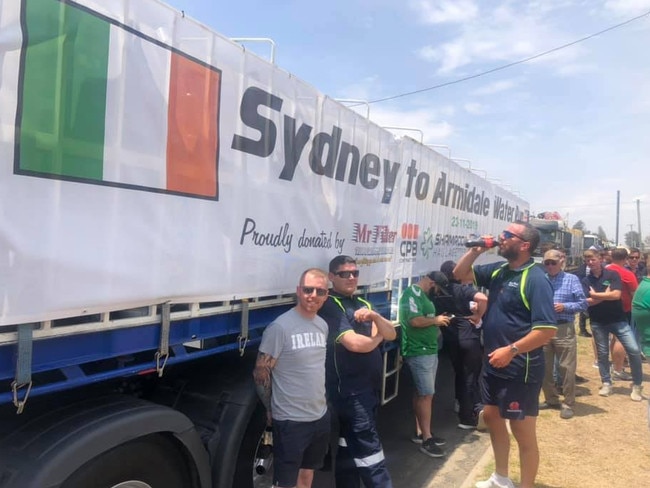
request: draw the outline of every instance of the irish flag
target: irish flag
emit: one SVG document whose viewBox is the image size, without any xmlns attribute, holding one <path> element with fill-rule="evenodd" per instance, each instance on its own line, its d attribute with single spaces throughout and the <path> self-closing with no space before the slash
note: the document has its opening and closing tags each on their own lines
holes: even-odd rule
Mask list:
<svg viewBox="0 0 650 488">
<path fill-rule="evenodd" d="M 109 185 L 213 199 L 218 199 L 218 121 L 221 74 L 219 70 L 154 39 L 70 1 L 48 0 L 24 0 L 22 22 L 24 36 L 17 126 L 19 130 L 15 167 L 16 173 Z"/>
</svg>

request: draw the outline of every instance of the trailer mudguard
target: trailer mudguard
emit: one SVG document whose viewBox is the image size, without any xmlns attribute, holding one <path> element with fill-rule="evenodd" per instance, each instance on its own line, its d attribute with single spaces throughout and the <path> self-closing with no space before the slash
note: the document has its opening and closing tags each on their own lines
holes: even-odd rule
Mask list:
<svg viewBox="0 0 650 488">
<path fill-rule="evenodd" d="M 209 460 L 207 453 L 193 424 L 185 415 L 170 408 L 127 396 L 112 396 L 97 398 L 68 406 L 35 418 L 0 440 L 0 488 L 57 488 L 72 474 L 83 465 L 100 455 L 122 444 L 144 436 L 160 433 L 173 436 L 188 463 L 200 488 L 211 488 Z"/>
</svg>

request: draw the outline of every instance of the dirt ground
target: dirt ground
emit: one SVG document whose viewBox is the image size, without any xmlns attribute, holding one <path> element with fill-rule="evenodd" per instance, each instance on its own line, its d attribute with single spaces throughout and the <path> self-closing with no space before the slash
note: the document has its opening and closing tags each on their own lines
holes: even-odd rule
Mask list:
<svg viewBox="0 0 650 488">
<path fill-rule="evenodd" d="M 560 419 L 558 410 L 540 410 L 537 429 L 540 452 L 540 466 L 535 485 L 540 488 L 593 488 L 650 486 L 650 431 L 648 427 L 648 401 L 634 402 L 630 399 L 631 382 L 614 381 L 614 393 L 608 397 L 597 396 L 601 384 L 597 369 L 592 367 L 594 360 L 591 339 L 578 336 L 578 374 L 588 379 L 586 383 L 578 385 L 574 418 L 567 420 Z M 510 476 L 516 483 L 520 476 L 516 442 L 512 438 L 510 461 Z M 650 364 L 643 363 L 645 396 L 650 396 Z M 478 480 L 487 478 L 494 469 L 492 461 Z"/>
</svg>

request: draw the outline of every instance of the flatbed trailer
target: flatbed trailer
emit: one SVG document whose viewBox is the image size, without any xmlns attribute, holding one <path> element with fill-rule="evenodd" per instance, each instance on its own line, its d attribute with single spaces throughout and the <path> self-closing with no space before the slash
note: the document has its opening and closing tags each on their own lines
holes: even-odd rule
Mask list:
<svg viewBox="0 0 650 488">
<path fill-rule="evenodd" d="M 326 267 L 333 256 L 345 254 L 355 257 L 361 271 L 359 292 L 384 316 L 395 319 L 394 303 L 402 287 L 412 279 L 462 255 L 466 238 L 499 233 L 509 222 L 528 219 L 528 203 L 411 138 L 399 138 L 276 66 L 157 0 L 6 0 L 0 3 L 3 61 L 0 65 L 0 390 L 0 488 L 240 488 L 270 484 L 254 470 L 265 419 L 252 383 L 253 364 L 264 327 L 293 305 L 296 282 L 304 268 Z M 384 403 L 398 394 L 399 352 L 396 343 L 384 344 Z M 482 261 L 497 260 L 496 250 L 481 256 Z"/>
</svg>

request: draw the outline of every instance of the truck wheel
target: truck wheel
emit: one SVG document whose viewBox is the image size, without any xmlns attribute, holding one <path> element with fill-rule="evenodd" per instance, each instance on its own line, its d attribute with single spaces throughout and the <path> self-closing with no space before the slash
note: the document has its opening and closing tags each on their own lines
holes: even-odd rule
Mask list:
<svg viewBox="0 0 650 488">
<path fill-rule="evenodd" d="M 259 402 L 252 415 L 243 438 L 238 455 L 237 464 L 234 478 L 233 487 L 240 488 L 258 488 L 271 486 L 272 482 L 272 465 L 269 465 L 267 472 L 262 475 L 257 474 L 254 465 L 263 432 L 266 424 L 264 407 Z"/>
<path fill-rule="evenodd" d="M 194 486 L 186 464 L 181 454 L 171 441 L 160 435 L 154 435 L 138 439 L 116 447 L 87 463 L 70 476 L 60 488 L 171 488 L 190 487 Z"/>
</svg>

